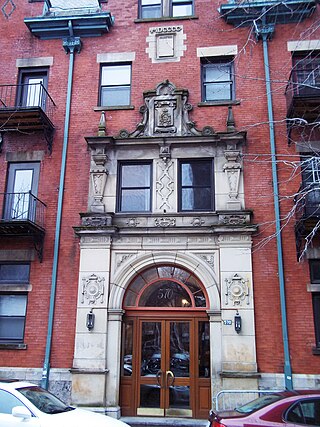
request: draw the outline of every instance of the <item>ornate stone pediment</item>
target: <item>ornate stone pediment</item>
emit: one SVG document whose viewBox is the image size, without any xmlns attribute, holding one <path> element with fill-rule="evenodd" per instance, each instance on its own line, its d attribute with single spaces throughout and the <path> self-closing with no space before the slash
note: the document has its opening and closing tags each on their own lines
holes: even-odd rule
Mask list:
<svg viewBox="0 0 320 427">
<path fill-rule="evenodd" d="M 206 136 L 213 135 L 214 131 L 212 127 L 207 126 L 200 130 L 195 127 L 195 123 L 189 119 L 189 113 L 192 109 L 192 105 L 188 103 L 188 96 L 189 94 L 187 89 L 178 89 L 170 82 L 167 80 L 158 85 L 155 90 L 144 92 L 144 104 L 140 109 L 141 114 L 143 114 L 143 118 L 134 131 L 130 133 L 126 130 L 121 130 L 119 134 L 119 138 L 158 136 L 162 137 L 195 135 L 196 136 Z"/>
</svg>

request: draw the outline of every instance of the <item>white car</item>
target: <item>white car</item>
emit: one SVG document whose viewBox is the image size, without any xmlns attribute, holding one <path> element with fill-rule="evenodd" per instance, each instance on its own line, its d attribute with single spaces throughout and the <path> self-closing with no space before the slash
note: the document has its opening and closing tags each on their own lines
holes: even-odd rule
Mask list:
<svg viewBox="0 0 320 427">
<path fill-rule="evenodd" d="M 88 427 L 131 427 L 125 423 L 108 416 L 77 408 L 72 407 L 65 404 L 52 394 L 38 386 L 28 382 L 9 380 L 0 381 L 0 427 Z"/>
</svg>

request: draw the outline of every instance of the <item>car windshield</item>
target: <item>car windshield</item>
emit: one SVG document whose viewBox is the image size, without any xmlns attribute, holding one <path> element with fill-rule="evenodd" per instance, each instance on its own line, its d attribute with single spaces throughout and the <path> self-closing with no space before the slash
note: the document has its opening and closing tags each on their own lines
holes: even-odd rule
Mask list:
<svg viewBox="0 0 320 427">
<path fill-rule="evenodd" d="M 256 411 L 268 405 L 284 398 L 285 397 L 280 394 L 269 394 L 260 397 L 245 404 L 236 408 L 236 411 L 244 414 L 248 414 Z"/>
<path fill-rule="evenodd" d="M 61 401 L 56 397 L 50 393 L 48 391 L 37 386 L 30 386 L 28 387 L 19 388 L 18 391 L 30 401 L 34 405 L 41 411 L 48 414 L 54 414 L 69 411 L 75 409 L 69 406 L 68 406 Z"/>
</svg>

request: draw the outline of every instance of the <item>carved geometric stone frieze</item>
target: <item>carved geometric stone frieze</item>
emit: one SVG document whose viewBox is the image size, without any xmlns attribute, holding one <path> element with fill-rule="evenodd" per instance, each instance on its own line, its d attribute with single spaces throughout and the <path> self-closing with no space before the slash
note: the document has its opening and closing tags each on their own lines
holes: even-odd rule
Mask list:
<svg viewBox="0 0 320 427">
<path fill-rule="evenodd" d="M 136 218 L 132 217 L 134 218 L 129 218 L 127 221 L 127 225 L 130 227 L 137 227 L 140 222 L 136 219 L 138 218 Z"/>
<path fill-rule="evenodd" d="M 176 224 L 176 219 L 174 218 L 167 218 L 163 217 L 161 218 L 156 218 L 154 224 L 155 222 L 155 226 L 160 227 L 166 228 L 169 227 L 174 227 Z"/>
<path fill-rule="evenodd" d="M 243 215 L 239 214 L 240 215 L 234 214 L 222 214 L 224 215 L 219 215 L 219 223 L 227 225 L 243 225 L 249 222 L 247 215 Z"/>
<path fill-rule="evenodd" d="M 230 299 L 234 306 L 241 306 L 243 301 L 246 299 L 247 306 L 249 303 L 249 292 L 248 279 L 245 279 L 236 273 L 230 279 L 226 278 L 225 281 L 226 285 L 225 296 L 226 297 L 225 304 L 228 305 Z"/>
<path fill-rule="evenodd" d="M 105 288 L 104 284 L 105 278 L 93 274 L 82 278 L 82 296 L 81 303 L 84 303 L 85 299 L 90 304 L 96 304 L 100 298 L 101 305 L 104 301 L 104 296 Z"/>
<path fill-rule="evenodd" d="M 81 224 L 82 226 L 93 227 L 97 227 L 110 226 L 112 223 L 112 217 L 109 215 L 105 216 L 93 215 L 95 216 L 89 215 L 91 216 L 83 216 L 81 219 Z"/>
</svg>

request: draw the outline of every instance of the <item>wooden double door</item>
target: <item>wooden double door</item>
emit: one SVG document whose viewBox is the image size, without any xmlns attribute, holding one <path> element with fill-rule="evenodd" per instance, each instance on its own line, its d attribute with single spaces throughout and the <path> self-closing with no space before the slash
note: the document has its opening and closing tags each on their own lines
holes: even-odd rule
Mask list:
<svg viewBox="0 0 320 427">
<path fill-rule="evenodd" d="M 123 414 L 143 416 L 159 416 L 207 418 L 210 405 L 210 374 L 209 351 L 209 322 L 205 319 L 171 315 L 167 313 L 160 317 L 146 316 L 129 317 L 125 320 L 124 331 L 123 362 L 121 384 L 121 409 Z"/>
</svg>

